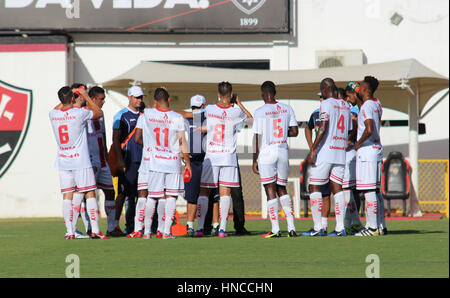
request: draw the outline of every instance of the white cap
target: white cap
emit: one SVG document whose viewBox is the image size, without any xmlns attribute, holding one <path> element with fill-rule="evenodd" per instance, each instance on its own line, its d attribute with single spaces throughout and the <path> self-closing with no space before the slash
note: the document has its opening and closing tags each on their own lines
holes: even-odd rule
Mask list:
<svg viewBox="0 0 450 298">
<path fill-rule="evenodd" d="M 322 93 L 320 92 L 319 92 L 316 94 L 320 97 L 322 97 Z"/>
<path fill-rule="evenodd" d="M 141 87 L 137 86 L 133 86 L 128 89 L 128 96 L 138 97 L 143 96 L 145 96 L 143 91 Z"/>
<path fill-rule="evenodd" d="M 193 107 L 200 107 L 207 102 L 204 96 L 198 94 L 193 96 L 192 96 L 190 100 L 190 106 Z"/>
</svg>

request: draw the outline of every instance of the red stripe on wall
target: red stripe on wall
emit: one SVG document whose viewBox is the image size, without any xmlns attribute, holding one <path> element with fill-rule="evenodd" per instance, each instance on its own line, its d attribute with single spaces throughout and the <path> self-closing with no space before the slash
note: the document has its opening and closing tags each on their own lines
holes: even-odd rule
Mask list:
<svg viewBox="0 0 450 298">
<path fill-rule="evenodd" d="M 66 44 L 0 44 L 0 52 L 34 52 L 55 51 L 66 51 Z"/>
</svg>

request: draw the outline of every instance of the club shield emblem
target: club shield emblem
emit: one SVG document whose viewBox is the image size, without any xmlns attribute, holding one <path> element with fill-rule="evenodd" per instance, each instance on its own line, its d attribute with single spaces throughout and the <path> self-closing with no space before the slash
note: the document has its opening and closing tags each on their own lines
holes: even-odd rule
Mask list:
<svg viewBox="0 0 450 298">
<path fill-rule="evenodd" d="M 257 11 L 257 10 L 263 6 L 266 1 L 267 0 L 232 0 L 233 4 L 240 10 L 248 15 L 250 15 Z"/>
<path fill-rule="evenodd" d="M 2 81 L 0 81 L 0 178 L 4 175 L 13 162 L 20 150 L 22 144 L 27 132 L 31 116 L 32 104 L 32 91 L 25 89 L 13 86 Z"/>
</svg>

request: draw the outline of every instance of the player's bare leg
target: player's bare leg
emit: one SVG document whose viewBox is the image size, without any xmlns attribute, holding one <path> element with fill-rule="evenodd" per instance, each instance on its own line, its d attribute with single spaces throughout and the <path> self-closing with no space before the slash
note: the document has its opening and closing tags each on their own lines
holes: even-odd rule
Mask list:
<svg viewBox="0 0 450 298">
<path fill-rule="evenodd" d="M 121 236 L 123 236 L 123 233 L 120 227 L 120 219 L 122 212 L 125 200 L 125 195 L 123 194 L 118 194 L 115 201 L 115 207 L 116 211 L 115 216 L 115 227 L 114 232 Z"/>
<path fill-rule="evenodd" d="M 294 224 L 294 220 L 293 211 L 292 201 L 287 191 L 286 186 L 277 184 L 276 186 L 277 192 L 280 202 L 281 205 L 285 214 L 288 228 L 288 233 L 289 231 L 288 237 L 295 237 L 297 236 L 296 229 Z"/>
<path fill-rule="evenodd" d="M 194 223 L 196 216 L 197 211 L 200 212 L 202 211 L 200 210 L 198 210 L 198 206 L 199 205 L 188 202 L 187 203 L 187 220 L 188 236 L 192 236 L 194 235 L 193 231 L 194 227 Z"/>
</svg>

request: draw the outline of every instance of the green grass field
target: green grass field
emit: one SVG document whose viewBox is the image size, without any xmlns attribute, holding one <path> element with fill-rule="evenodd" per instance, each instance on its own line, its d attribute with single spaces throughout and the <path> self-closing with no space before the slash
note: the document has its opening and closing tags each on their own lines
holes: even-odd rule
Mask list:
<svg viewBox="0 0 450 298">
<path fill-rule="evenodd" d="M 64 239 L 65 228 L 62 219 L 18 219 L 0 220 L 0 277 L 47 277 L 64 278 L 66 270 L 70 263 L 66 263 L 66 257 L 70 254 L 76 254 L 80 261 L 80 277 L 90 278 L 95 277 L 153 277 L 186 278 L 199 277 L 250 278 L 347 277 L 364 278 L 367 265 L 366 258 L 370 253 L 378 255 L 380 263 L 380 278 L 405 277 L 449 277 L 449 219 L 404 221 L 396 220 L 388 221 L 390 235 L 375 237 L 336 237 L 263 239 L 260 235 L 267 231 L 270 225 L 269 221 L 257 220 L 245 222 L 247 229 L 252 232 L 252 236 L 232 236 L 224 239 L 215 237 L 194 238 L 178 237 L 174 240 L 113 238 L 108 240 L 78 239 L 69 241 Z M 311 226 L 311 221 L 296 221 L 297 231 L 307 231 Z M 329 229 L 334 228 L 334 222 L 330 221 Z M 105 221 L 101 221 L 101 228 L 105 229 Z M 232 233 L 232 221 L 229 221 L 229 229 Z M 281 222 L 281 227 L 285 229 L 285 222 Z"/>
</svg>

